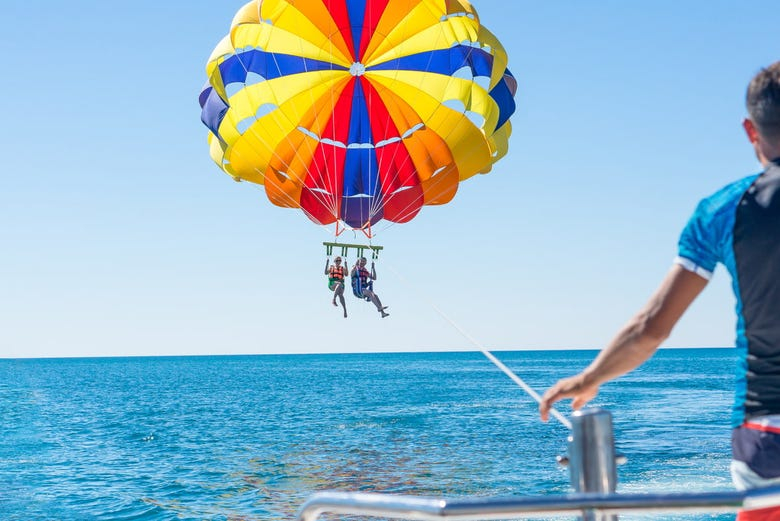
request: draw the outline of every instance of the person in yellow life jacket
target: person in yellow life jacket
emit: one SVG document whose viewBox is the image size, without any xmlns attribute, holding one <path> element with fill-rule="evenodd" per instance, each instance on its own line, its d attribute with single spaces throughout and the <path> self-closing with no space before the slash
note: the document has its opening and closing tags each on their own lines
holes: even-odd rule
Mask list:
<svg viewBox="0 0 780 521">
<path fill-rule="evenodd" d="M 373 303 L 381 314 L 382 319 L 390 315 L 385 311 L 387 307 L 383 306 L 378 296 L 373 290 L 373 281 L 377 279 L 374 263 L 372 262 L 370 271 L 365 268 L 367 261 L 365 257 L 360 257 L 351 271 L 351 276 L 353 293 L 357 297 Z"/>
<path fill-rule="evenodd" d="M 328 276 L 328 286 L 330 290 L 334 292 L 332 304 L 337 307 L 336 298 L 338 298 L 343 308 L 343 315 L 346 319 L 347 313 L 344 296 L 345 280 L 347 272 L 347 268 L 342 265 L 342 258 L 338 255 L 334 260 L 334 264 L 330 266 L 330 259 L 326 259 L 325 269 L 324 273 Z"/>
</svg>

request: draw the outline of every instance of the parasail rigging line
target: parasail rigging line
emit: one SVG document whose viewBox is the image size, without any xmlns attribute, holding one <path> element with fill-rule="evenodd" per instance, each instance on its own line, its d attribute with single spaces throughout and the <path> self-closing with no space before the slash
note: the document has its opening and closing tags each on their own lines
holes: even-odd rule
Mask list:
<svg viewBox="0 0 780 521">
<path fill-rule="evenodd" d="M 429 299 L 426 298 L 427 301 L 436 312 L 455 329 L 468 340 L 486 357 L 538 403 L 541 403 L 541 397 L 538 393 L 483 346 L 479 341 L 474 338 L 434 303 Z M 572 426 L 571 422 L 558 411 L 554 408 L 550 408 L 550 414 L 554 417 L 566 427 L 571 430 Z M 396 271 L 392 266 L 385 262 L 384 266 L 388 268 L 403 282 L 409 287 L 412 287 L 401 274 Z"/>
</svg>

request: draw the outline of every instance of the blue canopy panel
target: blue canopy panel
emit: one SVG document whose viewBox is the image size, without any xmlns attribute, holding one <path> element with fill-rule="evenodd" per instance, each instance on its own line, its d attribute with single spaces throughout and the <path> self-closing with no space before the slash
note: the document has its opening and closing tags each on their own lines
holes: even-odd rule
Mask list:
<svg viewBox="0 0 780 521">
<path fill-rule="evenodd" d="M 435 73 L 450 76 L 457 71 L 466 67 L 470 68 L 473 76 L 481 76 L 490 77 L 493 63 L 493 56 L 486 51 L 474 47 L 460 45 L 449 48 L 423 52 L 398 58 L 370 66 L 370 70 L 409 70 Z"/>
<path fill-rule="evenodd" d="M 353 56 L 357 57 L 359 52 L 363 29 L 365 24 L 366 0 L 346 0 L 346 4 L 349 20 L 352 37 L 353 51 Z"/>
<path fill-rule="evenodd" d="M 347 68 L 328 62 L 286 54 L 266 52 L 260 49 L 251 49 L 236 54 L 223 61 L 219 66 L 220 73 L 225 86 L 231 83 L 238 82 L 245 83 L 249 73 L 257 74 L 266 80 L 270 80 L 283 76 L 307 72 L 325 70 L 348 70 Z"/>
<path fill-rule="evenodd" d="M 482 49 L 463 45 L 459 45 L 451 48 L 424 52 L 395 59 L 371 66 L 368 70 L 411 70 L 428 72 L 451 76 L 465 67 L 469 68 L 473 77 L 490 77 L 492 70 L 494 59 L 490 53 Z M 510 71 L 506 68 L 503 79 L 488 93 L 499 106 L 499 116 L 496 128 L 500 128 L 514 112 L 516 107 L 513 97 L 517 87 L 516 81 Z"/>
<path fill-rule="evenodd" d="M 285 54 L 267 52 L 260 49 L 249 49 L 235 54 L 225 59 L 218 67 L 223 86 L 227 89 L 230 84 L 238 83 L 245 84 L 249 75 L 254 75 L 253 80 L 259 77 L 263 80 L 269 80 L 278 78 L 282 76 L 321 70 L 348 70 L 347 68 L 327 62 Z M 212 132 L 216 136 L 223 141 L 219 133 L 219 128 L 229 108 L 228 100 L 222 98 L 212 86 L 207 82 L 200 94 L 199 101 L 202 109 L 201 120 Z"/>
<path fill-rule="evenodd" d="M 516 104 L 514 98 L 517 87 L 516 79 L 507 68 L 502 79 L 488 94 L 495 100 L 499 108 L 499 117 L 496 125 L 496 129 L 501 128 L 504 124 L 516 110 Z"/>
<path fill-rule="evenodd" d="M 201 93 L 199 99 L 202 110 L 201 115 L 201 120 L 217 138 L 224 142 L 219 133 L 219 127 L 225 116 L 229 107 L 216 92 L 208 83 Z"/>
<path fill-rule="evenodd" d="M 382 218 L 381 206 L 381 188 L 375 144 L 372 133 L 368 107 L 361 81 L 354 81 L 352 103 L 347 143 L 347 149 L 344 164 L 344 178 L 340 218 L 350 226 L 356 228 L 362 227 L 368 222 L 374 223 Z"/>
</svg>

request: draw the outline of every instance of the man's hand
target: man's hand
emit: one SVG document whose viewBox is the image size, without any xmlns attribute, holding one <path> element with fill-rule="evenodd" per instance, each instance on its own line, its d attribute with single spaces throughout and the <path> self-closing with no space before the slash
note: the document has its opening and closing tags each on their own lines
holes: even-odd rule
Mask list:
<svg viewBox="0 0 780 521">
<path fill-rule="evenodd" d="M 573 398 L 572 405 L 573 409 L 578 410 L 594 398 L 598 393 L 599 389 L 599 385 L 586 383 L 585 375 L 581 373 L 578 375 L 560 380 L 545 392 L 539 405 L 539 410 L 542 421 L 548 422 L 549 412 L 554 403 L 566 398 Z"/>
<path fill-rule="evenodd" d="M 618 333 L 610 343 L 584 371 L 572 377 L 561 380 L 544 393 L 539 405 L 540 418 L 547 422 L 549 412 L 553 404 L 565 398 L 573 398 L 572 407 L 577 411 L 596 396 L 601 384 L 614 379 L 638 367 L 654 354 L 659 346 L 668 336 L 674 326 L 685 311 L 707 284 L 707 279 L 675 264 L 646 304 Z"/>
</svg>

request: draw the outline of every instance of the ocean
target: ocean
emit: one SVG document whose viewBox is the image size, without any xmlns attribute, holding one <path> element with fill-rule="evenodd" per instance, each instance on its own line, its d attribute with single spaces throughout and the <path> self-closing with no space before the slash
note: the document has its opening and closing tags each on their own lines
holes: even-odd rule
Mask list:
<svg viewBox="0 0 780 521">
<path fill-rule="evenodd" d="M 556 456 L 565 454 L 568 430 L 553 418 L 546 424 L 539 422 L 535 402 L 479 352 L 416 353 L 0 360 L 0 520 L 290 520 L 309 495 L 321 490 L 365 491 L 453 497 L 550 495 L 570 492 L 568 471 L 556 464 Z M 604 387 L 595 404 L 613 413 L 617 450 L 629 460 L 618 468 L 618 492 L 676 492 L 732 490 L 729 475 L 729 423 L 736 355 L 732 349 L 665 349 L 636 371 Z M 560 377 L 572 375 L 593 359 L 595 351 L 517 351 L 493 353 L 540 394 Z M 735 519 L 733 514 L 660 515 L 653 519 Z M 567 416 L 571 411 L 566 403 L 558 409 Z"/>
</svg>

